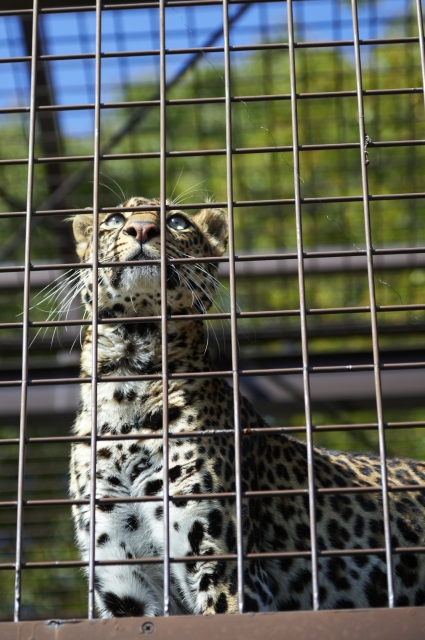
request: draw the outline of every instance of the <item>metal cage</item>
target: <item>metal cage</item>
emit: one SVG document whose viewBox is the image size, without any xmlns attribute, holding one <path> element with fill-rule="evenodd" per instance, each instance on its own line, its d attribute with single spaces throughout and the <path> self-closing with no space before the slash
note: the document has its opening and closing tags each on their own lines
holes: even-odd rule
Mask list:
<svg viewBox="0 0 425 640">
<path fill-rule="evenodd" d="M 396 548 L 391 542 L 386 465 L 387 449 L 420 458 L 425 424 L 425 302 L 425 226 L 423 212 L 425 50 L 421 0 L 300 0 L 235 2 L 231 0 L 167 0 L 103 3 L 16 0 L 13 9 L 0 2 L 0 72 L 4 74 L 0 121 L 4 144 L 0 156 L 0 239 L 1 350 L 0 411 L 1 494 L 0 547 L 2 637 L 11 638 L 26 630 L 38 638 L 81 632 L 91 636 L 118 633 L 195 634 L 254 637 L 260 633 L 291 638 L 379 636 L 389 638 L 404 629 L 409 638 L 423 638 L 425 623 L 423 608 L 394 609 L 393 554 L 425 552 L 425 547 Z M 164 619 L 95 621 L 94 596 L 95 559 L 96 448 L 92 446 L 90 511 L 92 523 L 89 563 L 76 559 L 66 484 L 68 446 L 79 439 L 68 434 L 78 400 L 78 384 L 90 384 L 92 393 L 92 430 L 87 442 L 97 442 L 97 388 L 106 377 L 79 378 L 76 349 L 81 329 L 91 323 L 95 345 L 99 323 L 96 288 L 101 261 L 82 265 L 74 257 L 66 216 L 92 212 L 96 226 L 100 212 L 117 211 L 101 188 L 106 179 L 108 188 L 152 189 L 148 196 L 159 196 L 161 221 L 165 222 L 170 191 L 199 182 L 216 193 L 218 202 L 203 202 L 198 193 L 181 207 L 190 211 L 219 205 L 229 213 L 229 255 L 215 259 L 228 286 L 228 298 L 207 317 L 213 329 L 223 320 L 228 321 L 212 350 L 216 371 L 208 376 L 226 376 L 233 384 L 236 491 L 213 496 L 234 500 L 239 523 L 236 554 L 222 557 L 237 564 L 240 611 L 243 597 L 242 503 L 254 492 L 242 492 L 240 391 L 249 396 L 270 423 L 269 432 L 293 433 L 305 439 L 309 455 L 308 490 L 312 551 L 276 552 L 276 556 L 311 558 L 313 595 L 312 612 L 168 619 L 170 564 L 188 559 L 169 557 L 169 502 L 176 498 L 139 497 L 164 503 L 164 556 L 148 559 L 164 567 Z M 315 505 L 317 493 L 364 493 L 365 488 L 314 488 L 313 441 L 344 448 L 374 448 L 380 455 L 381 484 L 365 491 L 382 493 L 385 548 L 319 551 L 317 543 Z M 386 559 L 389 609 L 343 612 L 320 611 L 318 557 L 356 554 L 379 554 Z M 44 316 L 31 297 L 51 283 L 85 267 L 93 272 L 93 321 L 83 320 L 68 288 L 60 291 L 61 313 Z M 136 319 L 161 324 L 162 373 L 133 378 L 168 381 L 182 375 L 168 372 L 166 259 L 161 259 L 162 316 Z M 182 435 L 169 431 L 164 409 L 163 441 L 164 487 L 169 483 L 168 441 Z M 89 592 L 79 572 L 88 565 Z M 256 492 L 256 497 L 283 494 L 284 490 Z M 38 335 L 40 330 L 54 330 L 51 340 Z M 93 349 L 92 367 L 97 372 L 97 348 Z"/>
</svg>

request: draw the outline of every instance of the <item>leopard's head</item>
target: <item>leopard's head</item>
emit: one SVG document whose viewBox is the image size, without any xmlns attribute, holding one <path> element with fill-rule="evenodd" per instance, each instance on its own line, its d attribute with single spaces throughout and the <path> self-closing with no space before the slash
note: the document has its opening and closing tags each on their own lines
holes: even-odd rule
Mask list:
<svg viewBox="0 0 425 640">
<path fill-rule="evenodd" d="M 99 268 L 99 316 L 103 318 L 157 315 L 161 313 L 161 268 L 159 263 L 147 263 L 142 261 L 157 260 L 161 258 L 160 239 L 160 214 L 158 210 L 133 212 L 117 212 L 99 215 L 98 244 L 99 262 L 141 261 L 141 265 Z M 211 305 L 216 286 L 217 265 L 209 262 L 197 262 L 189 264 L 173 264 L 173 258 L 221 256 L 225 250 L 228 233 L 226 212 L 217 208 L 207 208 L 191 216 L 180 210 L 167 211 L 166 238 L 167 264 L 167 302 L 169 313 L 180 314 L 205 313 Z M 83 214 L 74 217 L 73 226 L 77 252 L 82 262 L 93 262 L 93 214 Z M 85 285 L 82 291 L 83 301 L 89 314 L 91 313 L 92 295 L 92 279 L 91 270 L 85 269 L 80 272 Z M 123 203 L 121 207 L 134 207 L 148 204 L 158 208 L 159 201 L 142 198 L 132 198 Z"/>
</svg>

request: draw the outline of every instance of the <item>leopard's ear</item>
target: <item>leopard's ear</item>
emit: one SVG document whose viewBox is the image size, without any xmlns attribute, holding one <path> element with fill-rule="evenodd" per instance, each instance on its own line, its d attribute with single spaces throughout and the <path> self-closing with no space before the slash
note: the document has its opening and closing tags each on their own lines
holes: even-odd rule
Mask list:
<svg viewBox="0 0 425 640">
<path fill-rule="evenodd" d="M 223 209 L 217 208 L 210 209 L 204 209 L 195 214 L 192 218 L 197 225 L 205 235 L 213 250 L 214 254 L 219 256 L 223 254 L 226 248 L 228 237 L 228 227 L 227 214 Z"/>
<path fill-rule="evenodd" d="M 92 235 L 93 229 L 93 214 L 83 214 L 81 215 L 76 215 L 73 219 L 73 231 L 76 242 L 76 251 L 81 260 L 84 255 L 88 243 Z"/>
</svg>

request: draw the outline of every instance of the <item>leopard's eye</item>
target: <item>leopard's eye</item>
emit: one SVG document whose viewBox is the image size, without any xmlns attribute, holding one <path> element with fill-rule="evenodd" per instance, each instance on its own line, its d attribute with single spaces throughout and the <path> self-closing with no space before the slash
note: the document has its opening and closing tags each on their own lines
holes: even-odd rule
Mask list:
<svg viewBox="0 0 425 640">
<path fill-rule="evenodd" d="M 122 214 L 115 214 L 104 220 L 101 226 L 104 227 L 111 229 L 115 229 L 118 228 L 124 224 L 126 219 L 125 218 Z"/>
<path fill-rule="evenodd" d="M 187 229 L 190 225 L 189 221 L 184 217 L 179 215 L 172 215 L 167 221 L 168 226 L 172 229 L 179 231 Z"/>
</svg>

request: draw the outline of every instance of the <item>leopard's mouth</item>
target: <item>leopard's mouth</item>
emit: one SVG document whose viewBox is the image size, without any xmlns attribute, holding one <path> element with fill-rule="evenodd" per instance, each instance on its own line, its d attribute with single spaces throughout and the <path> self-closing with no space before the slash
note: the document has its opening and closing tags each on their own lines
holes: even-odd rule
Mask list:
<svg viewBox="0 0 425 640">
<path fill-rule="evenodd" d="M 155 251 L 150 247 L 143 244 L 136 247 L 125 257 L 124 261 L 130 261 L 141 260 L 139 261 L 148 260 L 157 260 L 160 256 L 158 251 Z"/>
</svg>

